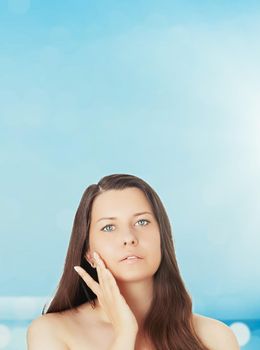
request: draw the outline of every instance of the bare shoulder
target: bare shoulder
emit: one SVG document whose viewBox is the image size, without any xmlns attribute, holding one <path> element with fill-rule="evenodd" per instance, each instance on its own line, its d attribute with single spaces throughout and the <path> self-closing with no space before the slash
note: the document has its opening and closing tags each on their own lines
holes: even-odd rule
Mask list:
<svg viewBox="0 0 260 350">
<path fill-rule="evenodd" d="M 27 329 L 26 338 L 27 342 L 28 350 L 34 350 L 49 349 L 49 350 L 53 349 L 58 350 L 69 350 L 69 349 L 63 340 L 62 335 L 63 334 L 60 321 L 59 320 L 59 316 L 56 314 L 46 314 L 40 316 L 32 321 L 29 325 Z"/>
<path fill-rule="evenodd" d="M 198 314 L 193 314 L 193 321 L 195 330 L 198 336 L 205 345 L 211 350 L 239 350 L 240 348 L 236 337 L 231 328 L 224 323 L 216 319 L 211 318 Z"/>
<path fill-rule="evenodd" d="M 45 314 L 38 317 L 33 320 L 32 321 L 29 325 L 28 327 L 28 331 L 31 330 L 35 330 L 39 328 L 43 328 L 47 330 L 50 329 L 50 330 L 54 328 L 53 326 L 55 326 L 55 330 L 59 330 L 60 326 L 59 315 L 55 313 L 48 313 L 50 314 Z"/>
</svg>

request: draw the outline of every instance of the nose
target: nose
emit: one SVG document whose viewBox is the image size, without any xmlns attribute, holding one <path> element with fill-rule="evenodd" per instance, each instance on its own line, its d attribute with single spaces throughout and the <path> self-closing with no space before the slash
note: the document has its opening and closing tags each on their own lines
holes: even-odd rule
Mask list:
<svg viewBox="0 0 260 350">
<path fill-rule="evenodd" d="M 125 239 L 124 244 L 125 245 L 129 245 L 130 244 L 135 246 L 137 241 L 134 239 L 130 240 L 132 241 L 126 241 Z"/>
<path fill-rule="evenodd" d="M 129 233 L 127 236 L 124 236 L 124 245 L 134 245 L 134 247 L 137 243 L 137 240 L 135 236 L 133 234 Z"/>
</svg>

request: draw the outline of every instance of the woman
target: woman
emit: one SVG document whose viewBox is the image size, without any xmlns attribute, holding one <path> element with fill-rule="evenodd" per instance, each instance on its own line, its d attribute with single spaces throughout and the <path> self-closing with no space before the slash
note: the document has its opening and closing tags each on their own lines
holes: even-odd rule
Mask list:
<svg viewBox="0 0 260 350">
<path fill-rule="evenodd" d="M 45 312 L 31 323 L 27 332 L 28 350 L 102 350 L 237 350 L 239 347 L 235 336 L 229 327 L 217 320 L 192 313 L 192 300 L 185 287 L 177 263 L 174 248 L 170 223 L 164 207 L 158 195 L 145 181 L 135 176 L 126 174 L 115 174 L 103 177 L 97 184 L 92 184 L 85 190 L 76 213 L 62 277 L 54 297 Z"/>
</svg>

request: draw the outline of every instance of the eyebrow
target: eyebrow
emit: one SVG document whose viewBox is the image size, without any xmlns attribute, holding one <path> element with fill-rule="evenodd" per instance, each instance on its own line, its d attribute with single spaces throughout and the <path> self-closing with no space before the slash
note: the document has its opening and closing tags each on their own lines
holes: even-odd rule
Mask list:
<svg viewBox="0 0 260 350">
<path fill-rule="evenodd" d="M 146 211 L 145 212 L 141 212 L 133 214 L 133 218 L 134 217 L 141 215 L 146 214 L 154 215 L 150 212 Z M 114 220 L 118 218 L 115 217 L 103 217 L 99 219 L 96 221 L 96 223 L 102 220 L 108 220 L 106 219 Z"/>
</svg>

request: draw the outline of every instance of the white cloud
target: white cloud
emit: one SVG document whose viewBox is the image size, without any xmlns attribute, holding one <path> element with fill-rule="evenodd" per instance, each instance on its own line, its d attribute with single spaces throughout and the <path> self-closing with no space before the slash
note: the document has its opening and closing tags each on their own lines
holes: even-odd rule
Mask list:
<svg viewBox="0 0 260 350">
<path fill-rule="evenodd" d="M 5 296 L 7 297 L 0 296 L 0 320 L 29 320 L 33 319 L 39 315 L 40 315 L 45 303 L 49 302 L 49 297 L 33 297 L 21 296 L 13 297 Z"/>
</svg>

